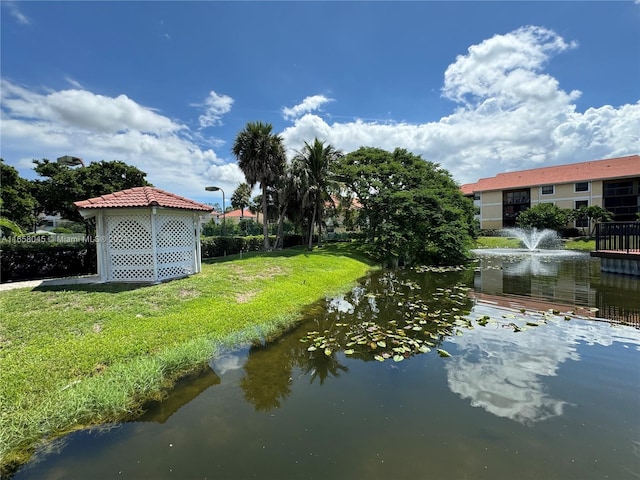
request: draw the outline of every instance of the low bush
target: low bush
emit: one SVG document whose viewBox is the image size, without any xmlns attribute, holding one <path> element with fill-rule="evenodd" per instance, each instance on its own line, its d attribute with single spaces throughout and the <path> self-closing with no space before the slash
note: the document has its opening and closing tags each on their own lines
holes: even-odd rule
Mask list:
<svg viewBox="0 0 640 480">
<path fill-rule="evenodd" d="M 574 238 L 583 236 L 584 234 L 580 229 L 572 227 L 566 227 L 559 230 L 559 233 L 562 238 Z"/>
<path fill-rule="evenodd" d="M 243 252 L 259 251 L 263 249 L 264 239 L 263 235 L 257 235 L 253 236 L 225 236 L 205 237 L 201 239 L 201 258 L 207 258 L 218 257 L 226 255 L 236 254 Z M 283 248 L 288 248 L 303 244 L 303 239 L 301 235 L 292 234 L 283 236 Z M 276 236 L 269 236 L 271 246 L 275 243 Z"/>
</svg>

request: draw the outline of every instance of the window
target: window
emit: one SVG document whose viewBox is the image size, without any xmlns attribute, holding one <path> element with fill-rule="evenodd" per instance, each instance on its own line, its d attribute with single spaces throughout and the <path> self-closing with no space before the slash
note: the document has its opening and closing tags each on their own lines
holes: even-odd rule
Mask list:
<svg viewBox="0 0 640 480">
<path fill-rule="evenodd" d="M 481 194 L 479 193 L 475 193 L 474 196 L 474 200 L 477 200 L 475 201 L 481 200 Z"/>
<path fill-rule="evenodd" d="M 589 190 L 589 182 L 577 182 L 579 183 L 575 183 L 575 192 L 588 192 Z"/>
<path fill-rule="evenodd" d="M 586 217 L 580 217 L 575 219 L 575 227 L 580 228 L 584 228 L 589 227 L 589 219 Z M 582 207 L 588 207 L 588 201 L 586 200 L 579 200 L 581 201 L 575 201 L 574 203 L 574 207 L 576 211 Z"/>
<path fill-rule="evenodd" d="M 544 195 L 553 195 L 554 193 L 554 185 L 546 185 L 541 187 L 541 194 Z"/>
</svg>

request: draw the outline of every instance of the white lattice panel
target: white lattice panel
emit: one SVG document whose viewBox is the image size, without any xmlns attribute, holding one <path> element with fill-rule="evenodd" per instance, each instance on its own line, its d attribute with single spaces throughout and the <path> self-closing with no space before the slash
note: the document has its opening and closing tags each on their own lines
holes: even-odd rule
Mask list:
<svg viewBox="0 0 640 480">
<path fill-rule="evenodd" d="M 164 280 L 189 275 L 195 273 L 194 255 L 195 247 L 195 236 L 193 218 L 188 215 L 181 216 L 176 215 L 158 216 L 156 220 L 156 233 L 158 280 Z"/>
<path fill-rule="evenodd" d="M 106 218 L 110 265 L 109 280 L 114 281 L 154 281 L 153 245 L 152 238 L 151 220 L 149 215 L 119 215 L 117 216 L 110 216 Z"/>
</svg>

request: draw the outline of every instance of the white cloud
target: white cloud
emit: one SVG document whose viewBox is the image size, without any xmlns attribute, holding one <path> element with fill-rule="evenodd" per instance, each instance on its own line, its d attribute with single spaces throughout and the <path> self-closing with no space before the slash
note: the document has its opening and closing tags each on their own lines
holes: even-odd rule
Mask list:
<svg viewBox="0 0 640 480">
<path fill-rule="evenodd" d="M 561 89 L 558 81 L 541 70 L 554 55 L 576 47 L 576 43 L 568 43 L 554 32 L 538 27 L 524 27 L 504 35 L 497 35 L 469 48 L 468 54 L 457 58 L 446 70 L 442 96 L 457 103 L 458 107 L 451 115 L 434 122 L 422 124 L 365 122 L 360 120 L 330 124 L 317 115 L 309 113 L 295 119 L 294 124 L 283 131 L 283 137 L 290 152 L 301 148 L 304 141 L 317 136 L 347 153 L 364 145 L 392 150 L 397 147 L 405 148 L 448 169 L 459 183 L 471 182 L 504 171 L 604 158 L 637 153 L 640 128 L 640 103 L 592 108 L 582 113 L 576 111 L 575 101 L 581 94 L 577 91 L 567 92 Z"/>
<path fill-rule="evenodd" d="M 12 118 L 19 118 L 25 121 L 47 122 L 61 127 L 65 126 L 96 133 L 108 133 L 112 134 L 130 129 L 148 132 L 163 133 L 177 132 L 185 127 L 155 112 L 151 109 L 138 104 L 124 95 L 113 98 L 95 94 L 89 91 L 76 89 L 56 91 L 46 94 L 33 92 L 2 79 L 2 89 L 1 98 L 4 110 L 10 113 Z"/>
<path fill-rule="evenodd" d="M 206 173 L 207 178 L 213 181 L 218 186 L 219 186 L 225 190 L 225 195 L 228 191 L 230 196 L 232 191 L 236 188 L 238 184 L 245 182 L 245 178 L 244 175 L 236 163 L 228 163 L 221 165 L 214 165 L 210 166 Z"/>
<path fill-rule="evenodd" d="M 65 79 L 70 85 L 77 89 L 83 89 L 83 87 L 79 82 L 72 78 L 68 76 L 66 76 Z"/>
<path fill-rule="evenodd" d="M 230 111 L 231 107 L 234 102 L 234 99 L 226 95 L 218 95 L 213 89 L 205 100 L 203 104 L 192 104 L 192 106 L 201 107 L 205 107 L 205 113 L 199 117 L 199 123 L 201 128 L 205 128 L 213 126 L 220 125 L 222 116 Z"/>
<path fill-rule="evenodd" d="M 299 117 L 300 115 L 320 109 L 320 107 L 326 103 L 333 101 L 333 99 L 328 98 L 323 95 L 313 95 L 305 98 L 301 103 L 290 108 L 288 107 L 283 107 L 282 112 L 284 118 L 292 120 Z"/>
<path fill-rule="evenodd" d="M 55 91 L 43 93 L 24 87 L 3 79 L 1 83 L 2 127 L 2 141 L 3 155 L 9 161 L 11 152 L 16 152 L 17 161 L 11 163 L 24 168 L 24 158 L 55 158 L 69 153 L 84 158 L 86 163 L 103 160 L 121 160 L 146 172 L 148 181 L 159 187 L 188 197 L 204 196 L 204 186 L 210 183 L 207 173 L 211 166 L 225 167 L 225 160 L 218 157 L 214 150 L 206 149 L 192 141 L 193 134 L 186 126 L 167 117 L 148 107 L 142 106 L 126 96 L 108 97 L 79 89 Z M 232 163 L 225 168 L 232 172 L 237 167 Z"/>
<path fill-rule="evenodd" d="M 10 15 L 14 17 L 18 23 L 23 25 L 27 25 L 31 24 L 30 19 L 19 10 L 15 2 L 11 0 L 5 0 L 1 3 L 9 10 Z"/>
<path fill-rule="evenodd" d="M 576 47 L 576 43 L 568 44 L 554 32 L 543 28 L 530 26 L 523 27 L 505 35 L 497 35 L 469 48 L 467 56 L 458 56 L 455 62 L 449 66 L 445 72 L 445 81 L 443 89 L 444 96 L 457 102 L 468 102 L 469 98 L 482 100 L 489 98 L 499 100 L 501 105 L 509 106 L 531 98 L 544 100 L 560 93 L 557 81 L 551 77 L 540 72 L 551 55 Z M 572 96 L 580 95 L 576 91 Z"/>
</svg>

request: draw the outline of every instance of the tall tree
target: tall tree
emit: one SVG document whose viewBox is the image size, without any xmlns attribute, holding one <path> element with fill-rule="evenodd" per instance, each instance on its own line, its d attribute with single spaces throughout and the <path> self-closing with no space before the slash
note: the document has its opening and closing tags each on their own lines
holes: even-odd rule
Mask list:
<svg viewBox="0 0 640 480">
<path fill-rule="evenodd" d="M 311 216 L 309 220 L 309 249 L 312 249 L 313 226 L 318 225 L 318 246 L 321 242 L 322 223 L 324 216 L 324 207 L 327 201 L 331 201 L 331 193 L 337 190 L 337 184 L 333 177 L 333 169 L 335 163 L 343 154 L 331 145 L 326 145 L 316 137 L 311 145 L 306 141 L 301 151 L 297 153 L 293 160 L 296 164 L 302 178 L 301 183 L 304 193 L 304 204 L 311 206 Z"/>
<path fill-rule="evenodd" d="M 27 230 L 34 224 L 37 204 L 35 199 L 32 194 L 32 187 L 29 181 L 20 177 L 18 171 L 13 167 L 5 163 L 3 159 L 0 159 L 0 180 L 1 184 L 0 195 L 0 217 L 3 217 Z"/>
<path fill-rule="evenodd" d="M 234 191 L 231 197 L 231 204 L 234 209 L 241 209 L 241 219 L 243 218 L 244 210 L 250 205 L 251 199 L 251 187 L 246 183 L 241 183 Z"/>
<path fill-rule="evenodd" d="M 264 249 L 269 251 L 270 247 L 268 232 L 268 215 L 267 208 L 268 198 L 267 189 L 275 185 L 284 171 L 286 160 L 284 144 L 282 138 L 272 132 L 272 125 L 259 122 L 249 122 L 246 126 L 236 137 L 232 150 L 238 161 L 239 167 L 244 174 L 248 184 L 252 188 L 259 182 L 262 193 L 263 228 L 264 240 Z"/>
<path fill-rule="evenodd" d="M 458 264 L 466 259 L 474 230 L 472 202 L 465 198 L 449 173 L 434 163 L 427 161 L 403 149 L 397 149 L 391 152 L 376 148 L 363 147 L 346 155 L 338 162 L 336 171 L 346 188 L 352 192 L 362 206 L 358 218 L 362 231 L 366 236 L 370 253 L 388 265 L 424 263 L 450 265 Z"/>
</svg>

